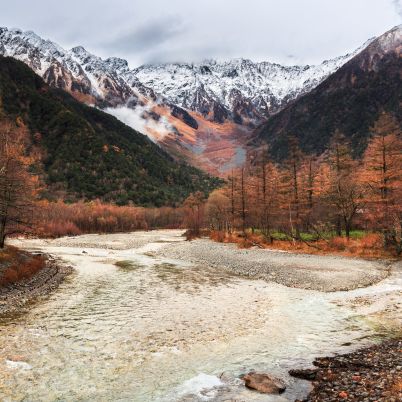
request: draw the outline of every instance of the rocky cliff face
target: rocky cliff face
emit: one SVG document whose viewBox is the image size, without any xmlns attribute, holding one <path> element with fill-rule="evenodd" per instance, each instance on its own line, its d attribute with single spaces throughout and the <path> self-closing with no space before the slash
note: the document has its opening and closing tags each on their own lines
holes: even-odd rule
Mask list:
<svg viewBox="0 0 402 402">
<path fill-rule="evenodd" d="M 290 102 L 309 92 L 358 53 L 370 42 L 367 42 L 363 47 L 351 54 L 326 61 L 319 65 L 311 66 L 284 66 L 267 62 L 255 63 L 249 60 L 241 59 L 220 62 L 213 60 L 195 64 L 176 63 L 172 64 L 151 65 L 139 67 L 131 72 L 144 84 L 174 103 L 197 112 L 210 119 L 219 122 L 223 119 L 229 118 L 241 124 L 257 124 L 279 111 Z"/>
</svg>

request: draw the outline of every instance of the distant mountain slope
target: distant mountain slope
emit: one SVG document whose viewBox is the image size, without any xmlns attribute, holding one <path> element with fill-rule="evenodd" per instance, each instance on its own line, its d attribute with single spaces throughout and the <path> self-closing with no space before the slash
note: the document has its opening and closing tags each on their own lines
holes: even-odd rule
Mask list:
<svg viewBox="0 0 402 402">
<path fill-rule="evenodd" d="M 303 94 L 308 93 L 327 77 L 339 68 L 366 46 L 368 42 L 363 47 L 350 54 L 326 61 L 319 65 L 291 66 L 285 66 L 268 62 L 255 62 L 245 59 L 237 59 L 221 62 L 213 60 L 196 63 L 176 63 L 142 66 L 132 71 L 141 83 L 159 93 L 172 102 L 185 108 L 198 112 L 211 120 L 222 122 L 226 119 L 232 119 L 238 123 L 255 124 L 264 120 Z"/>
<path fill-rule="evenodd" d="M 220 62 L 212 60 L 199 63 L 182 63 L 147 65 L 130 70 L 126 60 L 115 58 L 102 59 L 90 53 L 81 46 L 66 50 L 53 42 L 43 39 L 31 31 L 26 32 L 16 29 L 0 28 L 0 54 L 13 57 L 26 63 L 49 84 L 72 92 L 76 97 L 103 107 L 114 107 L 128 104 L 133 110 L 137 105 L 144 106 L 143 98 L 171 106 L 184 108 L 197 113 L 211 121 L 222 123 L 227 120 L 240 124 L 251 125 L 258 124 L 293 100 L 311 90 L 360 51 L 333 59 L 314 66 L 284 66 L 268 62 L 257 63 L 244 59 L 238 59 Z"/>
<path fill-rule="evenodd" d="M 357 155 L 364 150 L 369 135 L 369 131 L 381 110 L 392 112 L 402 124 L 402 25 L 389 31 L 375 40 L 365 49 L 328 78 L 316 88 L 271 118 L 256 131 L 257 138 L 252 145 L 268 142 L 272 155 L 277 159 L 283 159 L 287 152 L 287 136 L 292 135 L 297 137 L 303 150 L 310 153 L 322 153 L 328 145 L 332 134 L 337 129 L 344 133 L 346 137 L 350 139 Z"/>
<path fill-rule="evenodd" d="M 146 137 L 122 123 L 111 115 L 80 103 L 64 91 L 50 88 L 43 80 L 24 64 L 14 59 L 0 57 L 0 113 L 3 117 L 14 118 L 21 117 L 30 130 L 33 143 L 42 149 L 44 171 L 50 193 L 55 192 L 69 199 L 91 199 L 98 198 L 123 204 L 131 201 L 138 205 L 173 205 L 180 202 L 192 192 L 198 190 L 208 192 L 218 184 L 218 180 L 211 178 L 197 169 L 176 163 L 170 156 Z"/>
</svg>

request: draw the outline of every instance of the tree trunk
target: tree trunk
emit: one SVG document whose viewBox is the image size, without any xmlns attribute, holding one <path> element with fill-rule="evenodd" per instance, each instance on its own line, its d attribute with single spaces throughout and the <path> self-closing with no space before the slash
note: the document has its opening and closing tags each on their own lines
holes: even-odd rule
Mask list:
<svg viewBox="0 0 402 402">
<path fill-rule="evenodd" d="M 347 240 L 349 241 L 350 237 L 351 226 L 350 222 L 346 219 L 345 220 L 345 231 Z"/>
<path fill-rule="evenodd" d="M 336 232 L 337 236 L 342 236 L 342 230 L 341 221 L 341 217 L 338 215 L 336 218 Z"/>
<path fill-rule="evenodd" d="M 6 231 L 6 227 L 7 219 L 4 215 L 0 222 L 0 249 L 3 249 L 5 245 Z"/>
<path fill-rule="evenodd" d="M 245 202 L 245 195 L 244 176 L 244 169 L 242 169 L 241 174 L 241 207 L 242 227 L 242 231 L 243 235 L 245 235 L 246 225 L 246 212 L 245 207 L 246 209 Z"/>
</svg>

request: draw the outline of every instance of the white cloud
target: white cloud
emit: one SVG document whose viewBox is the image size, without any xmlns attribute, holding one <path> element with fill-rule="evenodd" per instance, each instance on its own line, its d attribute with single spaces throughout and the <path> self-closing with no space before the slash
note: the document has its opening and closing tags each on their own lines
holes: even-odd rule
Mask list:
<svg viewBox="0 0 402 402">
<path fill-rule="evenodd" d="M 397 12 L 401 18 L 402 21 L 402 0 L 394 0 L 392 1 Z"/>
<path fill-rule="evenodd" d="M 162 115 L 158 121 L 146 116 L 147 112 L 151 111 L 152 106 L 138 106 L 134 109 L 124 106 L 115 108 L 106 108 L 104 111 L 114 116 L 121 121 L 132 128 L 141 133 L 148 136 L 152 141 L 156 142 L 155 134 L 157 134 L 159 140 L 174 130 L 173 126 L 169 123 L 165 117 Z"/>
</svg>

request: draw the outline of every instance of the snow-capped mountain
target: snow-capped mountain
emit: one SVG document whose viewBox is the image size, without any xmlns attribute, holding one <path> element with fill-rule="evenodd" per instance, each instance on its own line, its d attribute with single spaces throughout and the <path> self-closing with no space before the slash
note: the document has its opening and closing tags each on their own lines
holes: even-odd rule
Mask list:
<svg viewBox="0 0 402 402">
<path fill-rule="evenodd" d="M 201 63 L 180 63 L 142 66 L 131 70 L 126 60 L 115 58 L 102 59 L 90 53 L 80 46 L 67 50 L 48 40 L 44 40 L 33 32 L 16 29 L 0 28 L 0 54 L 13 57 L 26 63 L 49 84 L 69 91 L 81 100 L 102 107 L 115 107 L 128 104 L 132 108 L 150 101 L 187 109 L 198 113 L 209 120 L 220 123 L 229 120 L 239 124 L 256 125 L 301 95 L 307 93 L 359 52 L 362 48 L 351 54 L 326 61 L 319 65 L 311 66 L 284 66 L 267 62 L 255 63 L 249 60 L 241 59 L 220 62 L 216 61 L 208 61 Z"/>
<path fill-rule="evenodd" d="M 32 32 L 15 29 L 0 28 L 0 55 L 13 57 L 26 63 L 50 85 L 68 91 L 79 100 L 103 109 L 137 130 L 147 135 L 174 156 L 185 160 L 214 174 L 221 174 L 243 163 L 251 140 L 257 135 L 253 128 L 275 118 L 277 114 L 287 110 L 286 105 L 298 103 L 304 99 L 303 95 L 319 90 L 320 84 L 346 64 L 358 60 L 366 48 L 378 48 L 371 59 L 364 58 L 361 62 L 375 65 L 379 52 L 393 47 L 400 39 L 401 28 L 398 27 L 374 40 L 370 40 L 354 52 L 313 66 L 284 66 L 268 62 L 255 62 L 244 59 L 221 61 L 212 60 L 199 63 L 174 63 L 147 65 L 131 69 L 126 60 L 114 57 L 104 59 L 92 54 L 80 46 L 66 50 L 49 40 L 45 40 Z"/>
<path fill-rule="evenodd" d="M 141 82 L 174 103 L 186 108 L 196 111 L 205 116 L 213 116 L 215 121 L 220 121 L 230 116 L 236 121 L 240 123 L 245 120 L 249 122 L 265 119 L 301 95 L 309 92 L 368 45 L 370 40 L 353 53 L 330 60 L 325 61 L 321 64 L 310 66 L 284 66 L 268 62 L 262 62 L 256 63 L 246 59 L 238 59 L 220 62 L 213 60 L 195 64 L 178 63 L 157 65 L 148 65 L 142 66 L 132 71 Z"/>
</svg>

